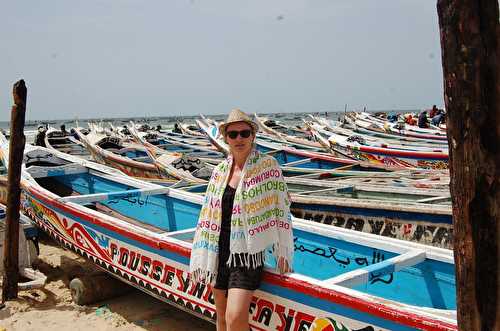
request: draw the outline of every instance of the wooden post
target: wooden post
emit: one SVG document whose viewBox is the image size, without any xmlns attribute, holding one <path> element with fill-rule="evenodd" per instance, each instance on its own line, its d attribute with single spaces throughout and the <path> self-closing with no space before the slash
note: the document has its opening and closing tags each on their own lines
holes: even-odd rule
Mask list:
<svg viewBox="0 0 500 331">
<path fill-rule="evenodd" d="M 500 253 L 499 238 L 500 216 L 500 98 L 499 71 L 500 41 L 499 8 L 498 0 L 438 0 L 437 5 L 439 19 L 442 53 L 442 63 L 444 79 L 444 100 L 446 105 L 451 177 L 450 187 L 452 196 L 454 227 L 454 255 L 456 271 L 457 309 L 458 326 L 460 330 L 500 330 L 500 278 L 499 269 Z"/>
<path fill-rule="evenodd" d="M 8 171 L 8 190 L 6 214 L 6 229 L 4 249 L 4 274 L 2 292 L 2 302 L 12 299 L 17 298 L 18 290 L 19 268 L 19 221 L 20 199 L 21 190 L 20 187 L 21 167 L 24 151 L 25 142 L 24 129 L 27 91 L 24 80 L 20 80 L 14 84 L 13 91 L 14 103 L 11 114 Z"/>
</svg>

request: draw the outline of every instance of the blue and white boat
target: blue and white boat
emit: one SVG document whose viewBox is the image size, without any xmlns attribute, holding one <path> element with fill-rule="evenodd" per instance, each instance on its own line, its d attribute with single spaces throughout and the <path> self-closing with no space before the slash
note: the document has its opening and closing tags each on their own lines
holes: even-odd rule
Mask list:
<svg viewBox="0 0 500 331">
<path fill-rule="evenodd" d="M 22 174 L 23 210 L 39 227 L 62 245 L 91 260 L 107 272 L 155 297 L 199 316 L 213 321 L 216 316 L 211 288 L 203 284 L 190 283 L 188 270 L 190 251 L 203 196 L 134 179 L 108 167 L 44 148 L 27 146 Z M 452 251 L 337 228 L 294 218 L 295 253 L 293 272 L 282 277 L 273 271 L 275 261 L 268 258 L 261 288 L 254 293 L 248 320 L 253 330 L 457 330 L 454 268 Z M 8 155 L 4 144 L 1 154 L 5 164 Z"/>
</svg>

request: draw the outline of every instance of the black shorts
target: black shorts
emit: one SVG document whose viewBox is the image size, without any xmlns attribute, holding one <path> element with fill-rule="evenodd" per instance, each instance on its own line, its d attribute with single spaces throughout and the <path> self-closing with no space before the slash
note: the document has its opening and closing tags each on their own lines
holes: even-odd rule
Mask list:
<svg viewBox="0 0 500 331">
<path fill-rule="evenodd" d="M 216 282 L 214 286 L 215 289 L 226 290 L 233 288 L 238 288 L 248 290 L 255 290 L 260 287 L 263 271 L 263 266 L 257 267 L 256 269 L 244 267 L 229 267 L 224 263 L 220 263 L 219 265 L 217 277 Z"/>
</svg>

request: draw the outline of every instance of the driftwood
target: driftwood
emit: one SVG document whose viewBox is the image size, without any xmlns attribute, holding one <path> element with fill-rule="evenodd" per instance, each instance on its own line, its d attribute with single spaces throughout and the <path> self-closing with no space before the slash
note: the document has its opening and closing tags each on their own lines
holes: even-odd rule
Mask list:
<svg viewBox="0 0 500 331">
<path fill-rule="evenodd" d="M 21 187 L 20 189 L 21 166 L 23 157 L 25 141 L 24 130 L 26 103 L 27 91 L 24 80 L 20 80 L 14 84 L 13 90 L 14 104 L 11 111 L 8 176 L 8 190 L 6 214 L 6 232 L 4 250 L 4 268 L 5 270 L 2 287 L 2 302 L 17 298 L 18 291 L 19 269 L 19 216 Z"/>
</svg>

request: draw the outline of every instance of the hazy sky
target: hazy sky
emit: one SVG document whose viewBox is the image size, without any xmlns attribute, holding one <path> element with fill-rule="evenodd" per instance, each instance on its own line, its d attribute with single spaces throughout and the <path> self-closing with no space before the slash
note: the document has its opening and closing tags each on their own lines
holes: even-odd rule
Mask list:
<svg viewBox="0 0 500 331">
<path fill-rule="evenodd" d="M 11 95 L 12 83 L 23 77 L 28 85 L 28 119 L 44 119 L 135 116 L 159 116 L 227 113 L 231 108 L 238 107 L 250 112 L 342 111 L 346 102 L 350 109 L 365 106 L 369 109 L 417 109 L 443 103 L 441 57 L 436 2 L 427 0 L 386 0 L 382 1 L 328 0 L 226 0 L 173 0 L 161 1 L 117 0 L 111 1 L 17 0 L 2 2 L 0 17 L 0 103 L 2 110 L 0 120 L 8 120 L 12 99 Z"/>
</svg>

